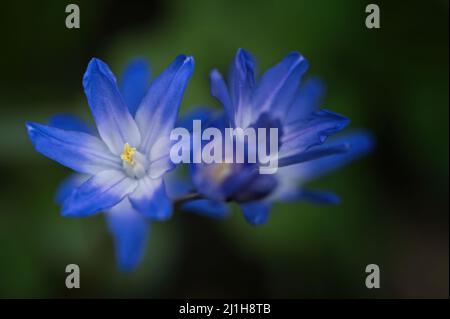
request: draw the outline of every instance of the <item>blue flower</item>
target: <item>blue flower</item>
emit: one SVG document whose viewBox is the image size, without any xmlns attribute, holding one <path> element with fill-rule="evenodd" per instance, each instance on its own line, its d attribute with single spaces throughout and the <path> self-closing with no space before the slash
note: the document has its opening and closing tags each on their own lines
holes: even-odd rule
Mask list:
<svg viewBox="0 0 450 319">
<path fill-rule="evenodd" d="M 349 123 L 347 117 L 319 108 L 323 87 L 320 81 L 313 78 L 301 84 L 301 78 L 308 68 L 308 62 L 298 53 L 288 54 L 282 61 L 268 70 L 258 79 L 255 73 L 256 64 L 254 58 L 245 50 L 239 49 L 231 65 L 227 84 L 217 70 L 213 70 L 210 75 L 211 93 L 223 106 L 225 113 L 213 115 L 204 111 L 195 114 L 195 118 L 202 119 L 202 127 L 211 126 L 222 128 L 266 128 L 277 127 L 279 132 L 278 173 L 271 175 L 261 175 L 255 167 L 259 164 L 243 163 L 191 164 L 190 169 L 193 182 L 198 192 L 205 197 L 218 202 L 235 201 L 239 204 L 247 221 L 252 224 L 261 224 L 267 222 L 272 203 L 277 200 L 311 200 L 318 202 L 334 203 L 339 200 L 334 194 L 307 190 L 299 188 L 300 184 L 338 167 L 369 151 L 372 146 L 372 139 L 369 133 L 360 131 L 326 143 L 328 137 L 344 129 Z"/>
<path fill-rule="evenodd" d="M 64 182 L 57 194 L 57 199 L 62 205 L 62 216 L 85 217 L 101 212 L 107 212 L 108 225 L 115 238 L 119 266 L 125 270 L 131 269 L 137 264 L 144 249 L 148 230 L 147 220 L 164 220 L 170 217 L 172 210 L 172 204 L 166 193 L 163 178 L 165 173 L 175 168 L 169 157 L 170 145 L 169 135 L 175 123 L 180 103 L 194 66 L 193 58 L 181 55 L 173 61 L 171 65 L 149 84 L 149 71 L 144 62 L 136 61 L 127 68 L 119 85 L 108 66 L 97 58 L 91 59 L 83 78 L 83 85 L 97 128 L 97 133 L 81 121 L 69 115 L 60 115 L 53 118 L 48 126 L 32 122 L 26 124 L 29 136 L 37 151 L 80 174 L 72 176 Z"/>
</svg>

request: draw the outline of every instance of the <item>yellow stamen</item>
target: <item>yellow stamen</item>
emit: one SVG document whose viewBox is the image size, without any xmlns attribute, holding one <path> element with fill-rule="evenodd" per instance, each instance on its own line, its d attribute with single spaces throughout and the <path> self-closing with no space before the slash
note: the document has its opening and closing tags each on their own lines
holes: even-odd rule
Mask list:
<svg viewBox="0 0 450 319">
<path fill-rule="evenodd" d="M 136 152 L 136 148 L 131 147 L 128 143 L 125 143 L 122 155 L 120 156 L 122 160 L 126 162 L 131 165 L 134 165 L 135 163 L 133 157 L 133 156 Z"/>
</svg>

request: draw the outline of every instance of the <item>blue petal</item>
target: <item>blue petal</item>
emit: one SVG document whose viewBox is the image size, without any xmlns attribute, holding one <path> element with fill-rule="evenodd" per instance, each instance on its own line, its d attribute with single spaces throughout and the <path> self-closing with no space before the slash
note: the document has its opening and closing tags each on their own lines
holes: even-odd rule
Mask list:
<svg viewBox="0 0 450 319">
<path fill-rule="evenodd" d="M 55 127 L 61 129 L 68 130 L 72 130 L 87 133 L 95 136 L 95 131 L 86 123 L 78 117 L 70 114 L 59 114 L 50 118 L 49 122 L 49 126 Z"/>
<path fill-rule="evenodd" d="M 296 52 L 294 52 L 289 54 L 279 63 L 267 71 L 265 73 L 261 78 L 252 99 L 252 105 L 259 113 L 270 112 L 282 118 L 284 117 L 295 95 L 298 90 L 301 77 L 306 71 L 308 67 L 308 63 L 303 56 Z"/>
<path fill-rule="evenodd" d="M 71 174 L 65 179 L 63 181 L 58 188 L 55 198 L 55 200 L 58 204 L 62 205 L 64 201 L 68 198 L 71 193 L 82 184 L 90 177 L 90 175 L 80 174 Z"/>
<path fill-rule="evenodd" d="M 80 173 L 94 174 L 105 169 L 120 168 L 120 161 L 118 157 L 114 157 L 102 141 L 96 137 L 86 133 L 74 131 L 68 131 L 35 123 L 26 123 L 29 136 L 36 150 L 46 156 Z"/>
<path fill-rule="evenodd" d="M 229 94 L 228 89 L 222 76 L 218 70 L 213 70 L 210 74 L 210 79 L 211 95 L 217 99 L 223 106 L 228 119 L 232 127 L 236 126 L 235 125 L 234 113 L 235 109 L 234 108 Z"/>
<path fill-rule="evenodd" d="M 200 200 L 195 200 L 187 202 L 182 205 L 182 209 L 191 212 L 196 213 L 210 217 L 215 218 L 222 219 L 228 216 L 230 212 L 229 208 L 227 204 L 223 202 L 216 201 L 205 199 L 198 199 Z"/>
<path fill-rule="evenodd" d="M 290 122 L 299 120 L 307 117 L 313 112 L 319 108 L 325 90 L 325 86 L 322 81 L 316 78 L 310 78 L 301 86 L 294 99 L 286 115 L 285 119 Z"/>
<path fill-rule="evenodd" d="M 169 173 L 164 175 L 164 182 L 167 194 L 170 198 L 174 199 L 183 196 L 187 194 L 193 190 L 193 185 L 189 178 L 181 178 L 179 170 L 175 169 Z"/>
<path fill-rule="evenodd" d="M 322 144 L 329 136 L 338 132 L 345 128 L 349 123 L 348 118 L 330 111 L 324 110 L 320 110 L 313 113 L 309 116 L 284 127 L 283 135 L 281 139 L 280 157 L 302 152 L 307 150 L 314 146 Z"/>
<path fill-rule="evenodd" d="M 192 57 L 188 57 L 181 55 L 176 58 L 173 63 L 152 82 L 147 94 L 144 98 L 136 113 L 136 120 L 142 134 L 142 140 L 141 149 L 146 153 L 148 153 L 157 140 L 163 136 L 167 136 L 167 141 L 170 132 L 174 126 L 181 101 L 188 82 L 192 74 L 194 66 L 194 61 Z"/>
<path fill-rule="evenodd" d="M 278 199 L 286 202 L 297 201 L 306 201 L 314 203 L 323 204 L 340 204 L 340 198 L 335 194 L 331 192 L 318 191 L 305 189 L 300 189 L 302 190 L 297 190 L 292 192 L 288 195 Z"/>
<path fill-rule="evenodd" d="M 172 204 L 166 193 L 164 184 L 162 179 L 153 179 L 148 176 L 140 179 L 138 186 L 134 192 L 129 197 L 131 203 L 134 208 L 145 216 L 154 220 L 166 220 L 172 215 Z"/>
<path fill-rule="evenodd" d="M 122 171 L 109 170 L 103 171 L 92 177 L 75 190 L 71 194 L 65 201 L 62 208 L 62 216 L 84 217 L 103 211 L 112 207 L 122 200 L 125 196 L 134 191 L 137 185 L 136 180 L 126 177 Z"/>
<path fill-rule="evenodd" d="M 150 178 L 156 179 L 161 177 L 167 172 L 171 171 L 176 166 L 171 159 L 169 154 L 157 157 L 161 153 L 166 153 L 166 148 L 172 144 L 165 144 L 166 140 L 165 139 L 160 141 L 160 147 L 156 146 L 153 148 L 149 158 L 151 162 L 148 170 Z M 154 159 L 156 157 L 158 158 Z"/>
<path fill-rule="evenodd" d="M 122 98 L 117 86 L 116 81 L 112 73 L 106 64 L 98 59 L 94 58 L 90 62 L 83 78 L 83 84 L 86 96 L 97 126 L 100 136 L 109 148 L 115 154 L 121 154 L 124 144 L 128 143 L 133 146 L 138 146 L 140 143 L 140 134 L 137 126 Z"/>
<path fill-rule="evenodd" d="M 303 189 L 305 190 L 300 191 L 298 195 L 299 195 L 298 200 L 303 200 L 321 204 L 338 204 L 340 203 L 340 199 L 336 194 L 329 192 L 319 191 L 307 190 Z"/>
<path fill-rule="evenodd" d="M 270 214 L 271 204 L 267 202 L 253 202 L 249 203 L 241 204 L 240 206 L 243 212 L 244 217 L 248 223 L 254 225 L 258 225 L 267 223 Z"/>
<path fill-rule="evenodd" d="M 341 143 L 343 144 L 329 145 L 322 145 L 311 148 L 310 150 L 293 155 L 285 157 L 279 159 L 278 163 L 278 167 L 282 167 L 301 163 L 313 160 L 327 156 L 342 154 L 346 153 L 350 147 L 348 143 Z"/>
<path fill-rule="evenodd" d="M 235 193 L 234 191 L 232 196 L 235 201 L 240 202 L 249 202 L 262 199 L 266 197 L 275 190 L 278 184 L 278 180 L 276 179 L 275 175 L 256 174 L 251 180 L 245 183 L 242 183 Z M 233 178 L 237 179 L 237 175 Z"/>
<path fill-rule="evenodd" d="M 127 198 L 116 205 L 106 214 L 108 227 L 114 238 L 116 250 L 116 256 L 119 266 L 122 271 L 131 271 L 136 267 L 142 258 L 146 246 L 150 225 L 143 215 L 135 211 L 131 206 Z"/>
<path fill-rule="evenodd" d="M 251 54 L 243 49 L 238 49 L 234 60 L 230 68 L 229 83 L 229 94 L 231 98 L 232 105 L 234 106 L 235 117 L 234 122 L 237 127 L 246 128 L 252 121 L 252 111 L 249 107 L 252 94 L 255 84 L 255 60 Z M 226 109 L 226 113 L 231 113 L 231 109 Z"/>
<path fill-rule="evenodd" d="M 367 154 L 373 150 L 375 142 L 372 134 L 363 130 L 359 130 L 346 134 L 341 137 L 337 138 L 332 141 L 327 142 L 322 146 L 327 147 L 332 147 L 344 144 L 348 145 L 348 151 L 343 153 L 336 154 L 289 167 L 283 168 L 289 170 L 288 175 L 293 176 L 304 182 L 319 178 L 319 177 L 329 173 Z"/>
<path fill-rule="evenodd" d="M 136 111 L 144 96 L 148 88 L 151 74 L 150 69 L 147 63 L 144 59 L 135 59 L 130 62 L 126 67 L 123 73 L 121 81 L 121 90 L 124 99 L 130 111 L 131 115 L 135 115 Z"/>
</svg>

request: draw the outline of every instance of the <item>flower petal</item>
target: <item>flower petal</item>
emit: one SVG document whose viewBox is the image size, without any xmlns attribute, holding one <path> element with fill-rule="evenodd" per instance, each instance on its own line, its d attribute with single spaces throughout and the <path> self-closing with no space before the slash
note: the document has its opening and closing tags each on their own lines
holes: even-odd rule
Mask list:
<svg viewBox="0 0 450 319">
<path fill-rule="evenodd" d="M 275 175 L 261 174 L 257 173 L 253 178 L 246 182 L 240 185 L 236 192 L 232 194 L 233 199 L 237 202 L 249 202 L 262 199 L 267 196 L 275 190 L 278 184 L 278 181 Z"/>
<path fill-rule="evenodd" d="M 287 122 L 293 122 L 307 117 L 313 112 L 319 108 L 321 100 L 325 90 L 324 85 L 322 81 L 316 78 L 309 78 L 300 88 L 290 106 L 285 118 Z"/>
<path fill-rule="evenodd" d="M 262 202 L 256 201 L 249 203 L 241 204 L 240 206 L 243 212 L 244 217 L 247 222 L 253 225 L 258 225 L 267 223 L 269 217 L 271 206 L 270 202 Z"/>
<path fill-rule="evenodd" d="M 169 173 L 164 175 L 164 182 L 167 195 L 172 199 L 176 199 L 177 198 L 185 195 L 194 190 L 194 187 L 191 180 L 187 178 L 180 176 L 183 168 L 180 164 L 177 169 L 174 170 Z"/>
<path fill-rule="evenodd" d="M 234 122 L 237 127 L 246 128 L 252 121 L 252 109 L 249 107 L 251 98 L 255 84 L 255 68 L 256 64 L 252 55 L 244 49 L 238 49 L 235 58 L 231 64 L 229 78 L 229 94 L 231 98 L 231 102 L 234 108 L 235 117 Z M 232 111 L 225 108 L 227 114 Z"/>
<path fill-rule="evenodd" d="M 117 87 L 116 81 L 112 73 L 106 64 L 98 59 L 94 58 L 90 62 L 83 78 L 83 84 L 87 98 L 90 107 L 100 135 L 103 140 L 112 152 L 117 155 L 121 153 L 125 143 L 135 146 L 140 145 L 140 134 L 138 128 L 127 107 Z"/>
<path fill-rule="evenodd" d="M 340 203 L 340 198 L 335 194 L 331 192 L 320 191 L 305 189 L 292 190 L 292 191 L 288 193 L 284 193 L 283 196 L 275 198 L 284 202 L 305 201 L 320 204 L 331 204 L 335 205 Z"/>
<path fill-rule="evenodd" d="M 124 271 L 131 271 L 136 267 L 142 258 L 146 245 L 150 224 L 143 215 L 134 210 L 126 197 L 125 199 L 113 207 L 106 213 L 107 223 L 110 231 L 114 237 L 116 252 L 116 256 L 120 269 Z"/>
<path fill-rule="evenodd" d="M 137 185 L 137 181 L 126 176 L 122 171 L 112 170 L 107 170 L 99 173 L 89 179 L 74 191 L 72 193 L 65 201 L 62 208 L 62 215 L 64 216 L 85 217 L 110 208 L 119 202 L 128 194 L 134 191 Z"/>
<path fill-rule="evenodd" d="M 222 76 L 218 70 L 213 70 L 210 74 L 210 79 L 211 95 L 217 99 L 223 106 L 232 127 L 234 127 L 235 123 L 234 114 L 234 108 L 232 104 L 228 89 Z"/>
<path fill-rule="evenodd" d="M 104 143 L 98 138 L 86 133 L 74 131 L 68 131 L 48 126 L 35 123 L 26 123 L 29 136 L 34 146 L 37 151 L 61 164 L 81 173 L 94 174 L 106 169 L 116 168 L 120 168 L 120 162 L 119 158 L 112 155 Z"/>
<path fill-rule="evenodd" d="M 95 136 L 95 131 L 86 123 L 78 117 L 71 114 L 66 114 L 58 114 L 50 118 L 49 122 L 49 126 L 50 126 L 66 130 L 72 130 L 87 133 Z"/>
<path fill-rule="evenodd" d="M 195 200 L 187 202 L 180 207 L 185 210 L 190 212 L 200 214 L 209 217 L 221 219 L 225 218 L 230 214 L 230 210 L 227 204 L 223 202 L 216 201 L 205 199 L 198 199 L 200 200 Z"/>
<path fill-rule="evenodd" d="M 289 54 L 279 63 L 270 69 L 261 77 L 252 99 L 252 105 L 256 108 L 259 113 L 253 115 L 255 117 L 264 112 L 270 112 L 281 117 L 284 117 L 291 102 L 299 88 L 300 78 L 306 71 L 308 67 L 308 64 L 305 58 L 297 52 L 294 52 Z"/>
<path fill-rule="evenodd" d="M 343 144 L 329 145 L 331 146 L 325 145 L 317 146 L 310 149 L 310 150 L 281 158 L 279 158 L 278 167 L 283 167 L 287 166 L 301 163 L 313 160 L 327 156 L 339 154 L 343 154 L 349 150 L 350 145 L 347 143 L 341 143 Z"/>
<path fill-rule="evenodd" d="M 176 58 L 172 64 L 153 81 L 147 93 L 139 107 L 136 113 L 136 120 L 142 135 L 142 140 L 141 149 L 148 154 L 154 143 L 157 140 L 162 136 L 166 136 L 168 142 L 169 140 L 169 134 L 174 126 L 181 101 L 188 82 L 192 74 L 194 66 L 194 58 L 181 55 Z"/>
<path fill-rule="evenodd" d="M 147 63 L 144 59 L 135 59 L 130 62 L 126 67 L 123 73 L 121 81 L 121 91 L 123 95 L 124 100 L 128 107 L 132 116 L 134 116 L 138 107 L 140 104 L 148 88 L 151 74 L 150 69 Z"/>
<path fill-rule="evenodd" d="M 175 166 L 170 157 L 170 155 L 166 155 L 154 160 L 153 160 L 151 156 L 150 155 L 151 162 L 149 168 L 149 173 L 148 173 L 151 178 L 156 179 L 161 177 L 167 172 L 171 171 Z"/>
<path fill-rule="evenodd" d="M 167 172 L 172 170 L 175 166 L 171 159 L 170 154 L 170 149 L 175 141 L 168 140 L 167 136 L 160 136 L 154 143 L 148 155 L 148 157 L 150 164 L 148 171 L 151 178 L 155 179 L 160 177 Z"/>
<path fill-rule="evenodd" d="M 310 161 L 296 165 L 280 168 L 279 173 L 299 180 L 301 182 L 305 182 L 316 179 L 333 171 L 367 154 L 373 150 L 375 142 L 371 133 L 363 130 L 357 130 L 347 134 L 328 142 L 328 141 L 322 146 L 327 147 L 332 147 L 344 144 L 348 145 L 348 151 Z"/>
<path fill-rule="evenodd" d="M 70 175 L 65 179 L 63 181 L 58 188 L 55 198 L 55 200 L 58 204 L 62 205 L 66 199 L 70 196 L 72 192 L 82 184 L 89 179 L 90 175 L 83 174 L 79 174 L 75 173 Z"/>
<path fill-rule="evenodd" d="M 139 180 L 138 187 L 129 197 L 131 203 L 134 208 L 145 216 L 155 220 L 166 220 L 172 215 L 172 204 L 166 193 L 162 177 L 158 179 L 153 179 L 149 176 L 145 176 Z"/>
<path fill-rule="evenodd" d="M 347 126 L 349 122 L 348 118 L 330 111 L 324 110 L 320 110 L 313 113 L 309 116 L 284 127 L 284 131 L 281 140 L 280 155 L 278 156 L 283 157 L 308 150 L 312 147 L 324 143 L 329 136 L 338 132 Z"/>
</svg>

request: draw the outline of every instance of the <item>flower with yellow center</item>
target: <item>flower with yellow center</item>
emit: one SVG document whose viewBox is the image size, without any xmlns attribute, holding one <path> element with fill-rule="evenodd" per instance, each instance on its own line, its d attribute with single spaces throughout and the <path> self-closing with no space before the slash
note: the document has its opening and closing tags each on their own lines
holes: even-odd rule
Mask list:
<svg viewBox="0 0 450 319">
<path fill-rule="evenodd" d="M 142 61 L 129 66 L 119 82 L 106 63 L 96 58 L 91 60 L 83 77 L 83 86 L 96 126 L 96 131 L 90 128 L 79 119 L 64 115 L 51 120 L 51 125 L 27 122 L 26 127 L 30 138 L 37 151 L 81 174 L 64 183 L 62 195 L 58 195 L 62 216 L 84 217 L 102 212 L 106 214 L 110 231 L 115 237 L 117 256 L 121 269 L 130 270 L 136 266 L 143 252 L 148 230 L 148 220 L 164 220 L 170 218 L 172 211 L 172 203 L 166 192 L 163 180 L 165 174 L 174 168 L 169 155 L 169 148 L 155 146 L 156 142 L 168 139 L 177 117 L 179 107 L 194 66 L 193 58 L 181 54 L 154 81 L 149 82 L 150 72 Z"/>
</svg>

